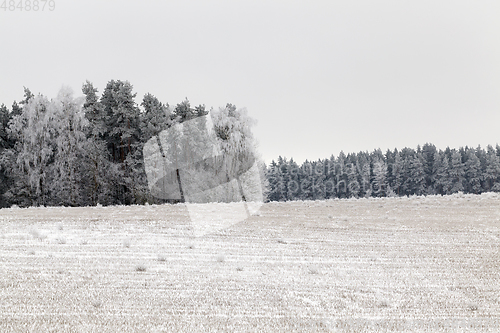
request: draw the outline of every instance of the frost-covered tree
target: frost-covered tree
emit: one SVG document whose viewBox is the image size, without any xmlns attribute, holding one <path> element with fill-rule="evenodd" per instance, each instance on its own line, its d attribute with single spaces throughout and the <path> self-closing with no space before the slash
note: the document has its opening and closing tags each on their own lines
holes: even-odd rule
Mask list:
<svg viewBox="0 0 500 333">
<path fill-rule="evenodd" d="M 120 174 L 114 175 L 118 182 L 114 183 L 112 196 L 115 198 L 115 203 L 128 204 L 136 202 L 136 191 L 137 183 L 141 178 L 136 177 L 135 171 L 141 169 L 136 166 L 134 162 L 139 161 L 142 153 L 138 144 L 141 138 L 140 127 L 140 110 L 134 100 L 136 95 L 133 91 L 132 85 L 128 81 L 110 80 L 104 90 L 99 102 L 102 108 L 105 121 L 105 130 L 102 137 L 107 144 L 109 154 L 113 163 L 119 164 L 119 168 L 113 168 L 113 170 L 118 170 Z"/>
<path fill-rule="evenodd" d="M 336 196 L 339 198 L 344 198 L 348 197 L 348 174 L 346 165 L 346 161 L 347 157 L 343 151 L 341 151 L 334 165 L 333 170 L 334 168 L 335 190 Z"/>
<path fill-rule="evenodd" d="M 496 153 L 495 149 L 491 145 L 487 145 L 487 149 L 484 174 L 484 187 L 486 191 L 493 191 L 500 192 L 500 159 Z"/>
<path fill-rule="evenodd" d="M 12 184 L 11 180 L 8 176 L 8 172 L 9 166 L 2 163 L 2 157 L 4 153 L 7 149 L 12 148 L 12 142 L 9 137 L 8 130 L 8 124 L 11 118 L 11 114 L 6 106 L 3 103 L 0 107 L 0 208 L 8 206 L 8 202 L 4 199 L 3 194 L 9 189 Z"/>
<path fill-rule="evenodd" d="M 466 152 L 467 159 L 465 163 L 466 188 L 467 193 L 479 194 L 482 190 L 481 179 L 482 181 L 481 168 L 481 164 L 479 159 L 476 155 L 475 149 L 468 149 Z"/>
<path fill-rule="evenodd" d="M 424 168 L 427 192 L 429 194 L 434 194 L 433 171 L 434 155 L 437 151 L 437 148 L 433 144 L 427 143 L 422 147 L 422 160 Z"/>
<path fill-rule="evenodd" d="M 435 191 L 439 194 L 449 194 L 452 187 L 452 183 L 449 174 L 449 165 L 448 158 L 443 151 L 439 151 L 434 154 L 433 172 L 434 176 L 433 182 L 435 187 Z"/>
<path fill-rule="evenodd" d="M 394 163 L 392 166 L 392 176 L 393 182 L 391 186 L 392 188 L 398 196 L 403 193 L 401 188 L 404 181 L 404 166 L 403 161 L 400 154 L 396 149 L 394 152 Z"/>
<path fill-rule="evenodd" d="M 26 98 L 23 104 L 22 113 L 13 117 L 9 124 L 8 133 L 15 142 L 15 146 L 5 152 L 3 160 L 4 165 L 9 164 L 10 168 L 9 176 L 13 179 L 14 183 L 5 195 L 11 202 L 24 206 L 33 205 L 44 205 L 48 202 L 49 196 L 49 187 L 48 179 L 49 164 L 52 162 L 54 150 L 54 131 L 52 127 L 53 111 L 50 107 L 50 101 L 44 96 L 40 95 L 33 97 L 30 93 L 26 93 Z"/>
<path fill-rule="evenodd" d="M 134 100 L 136 95 L 133 91 L 132 85 L 127 81 L 119 81 L 111 80 L 107 85 L 100 100 L 100 103 L 104 110 L 106 125 L 106 134 L 105 138 L 107 142 L 114 162 L 124 163 L 127 155 L 133 152 L 133 144 L 139 140 L 140 136 L 140 111 Z"/>
<path fill-rule="evenodd" d="M 113 163 L 108 148 L 108 143 L 105 139 L 109 137 L 109 131 L 106 124 L 106 116 L 103 105 L 99 102 L 98 91 L 88 80 L 82 87 L 82 91 L 85 96 L 85 101 L 83 107 L 86 119 L 89 121 L 87 129 L 86 159 L 81 162 L 84 164 L 85 175 L 84 179 L 86 183 L 86 194 L 91 205 L 104 204 L 104 205 L 116 203 L 116 195 L 112 195 L 116 190 L 116 184 L 121 183 L 122 173 L 117 164 Z"/>
<path fill-rule="evenodd" d="M 312 172 L 310 176 L 312 188 L 312 194 L 313 200 L 325 200 L 325 175 L 324 166 L 322 162 L 319 160 L 311 163 L 312 168 Z"/>
<path fill-rule="evenodd" d="M 388 188 L 387 177 L 387 166 L 384 160 L 377 160 L 374 163 L 373 175 L 374 174 L 373 180 L 373 184 L 374 194 L 379 197 L 383 197 L 386 196 Z"/>
<path fill-rule="evenodd" d="M 80 98 L 74 99 L 72 90 L 68 88 L 62 88 L 56 99 L 51 102 L 49 107 L 52 115 L 51 127 L 54 134 L 55 149 L 54 159 L 50 166 L 51 176 L 51 180 L 49 185 L 52 196 L 52 203 L 59 205 L 79 206 L 89 204 L 84 194 L 85 186 L 84 177 L 85 171 L 83 168 L 85 164 L 81 162 L 86 158 L 87 140 L 85 132 L 88 124 L 83 107 L 84 99 Z"/>
<path fill-rule="evenodd" d="M 170 118 L 172 111 L 169 106 L 162 103 L 154 96 L 148 93 L 144 97 L 141 105 L 144 109 L 144 111 L 141 115 L 141 120 L 140 125 L 142 137 L 141 140 L 143 142 L 147 142 L 151 137 L 158 135 L 162 131 L 169 127 L 172 122 Z"/>
<path fill-rule="evenodd" d="M 451 182 L 451 188 L 450 193 L 456 193 L 460 191 L 464 191 L 465 187 L 464 188 L 465 176 L 465 166 L 462 162 L 462 157 L 459 151 L 453 150 L 451 154 L 451 163 L 449 169 L 449 174 Z"/>
<path fill-rule="evenodd" d="M 307 160 L 305 160 L 301 167 L 300 174 L 300 192 L 299 199 L 302 200 L 312 200 L 313 196 L 313 178 L 311 174 L 312 172 L 312 167 L 311 163 Z"/>
<path fill-rule="evenodd" d="M 288 164 L 288 174 L 287 181 L 288 181 L 286 185 L 287 191 L 286 197 L 290 200 L 296 200 L 300 195 L 300 170 L 298 164 L 291 158 Z"/>
<path fill-rule="evenodd" d="M 235 176 L 236 181 L 241 191 L 245 188 L 247 193 L 252 193 L 250 198 L 243 197 L 244 200 L 254 201 L 258 201 L 262 200 L 262 190 L 265 186 L 264 180 L 259 178 L 257 174 L 258 170 L 254 170 L 261 159 L 257 152 L 257 145 L 252 132 L 252 128 L 256 122 L 253 118 L 249 117 L 246 109 L 237 109 L 233 104 L 227 104 L 225 108 L 220 108 L 216 111 L 212 110 L 210 113 L 217 142 L 221 152 L 221 156 L 225 165 L 224 169 L 227 174 Z M 247 170 L 256 177 L 246 177 L 250 174 L 245 171 L 246 176 L 242 178 L 240 177 L 242 170 Z M 203 108 L 198 108 L 196 112 L 201 116 L 204 112 Z M 286 196 L 286 187 L 279 191 Z M 244 185 L 242 181 L 246 179 L 248 180 Z M 282 185 L 286 186 L 282 178 Z M 230 190 L 229 184 L 227 189 Z"/>
<path fill-rule="evenodd" d="M 286 198 L 284 181 L 283 180 L 283 176 L 280 169 L 274 159 L 267 170 L 267 177 L 269 184 L 269 188 L 268 199 L 271 201 L 285 201 Z"/>
<path fill-rule="evenodd" d="M 349 197 L 354 197 L 358 199 L 361 188 L 358 179 L 359 174 L 357 166 L 357 159 L 355 155 L 348 155 L 349 160 L 350 160 L 348 164 L 346 164 L 347 174 L 347 180 Z"/>
<path fill-rule="evenodd" d="M 360 185 L 361 189 L 360 194 L 365 197 L 369 197 L 372 195 L 371 176 L 371 170 L 370 165 L 369 158 L 365 153 L 360 153 L 358 159 L 357 167 L 360 177 Z"/>
</svg>

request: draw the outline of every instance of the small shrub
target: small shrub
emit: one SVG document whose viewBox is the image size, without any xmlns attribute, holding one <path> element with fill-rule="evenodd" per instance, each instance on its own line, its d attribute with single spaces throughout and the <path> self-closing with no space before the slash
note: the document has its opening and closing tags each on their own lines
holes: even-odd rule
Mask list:
<svg viewBox="0 0 500 333">
<path fill-rule="evenodd" d="M 280 238 L 280 240 L 279 238 L 277 242 L 281 244 L 287 244 L 287 242 L 282 238 Z"/>
<path fill-rule="evenodd" d="M 58 237 L 56 240 L 57 243 L 60 244 L 66 244 L 67 241 L 66 240 L 64 237 Z"/>
<path fill-rule="evenodd" d="M 239 266 L 235 268 L 237 269 L 235 270 L 239 271 L 243 271 L 245 269 L 241 266 Z"/>
<path fill-rule="evenodd" d="M 195 247 L 194 243 L 189 243 L 188 246 L 189 249 L 194 249 Z"/>
<path fill-rule="evenodd" d="M 33 250 L 29 250 L 28 253 L 28 255 L 35 255 L 35 251 Z"/>
<path fill-rule="evenodd" d="M 165 262 L 166 261 L 166 257 L 162 254 L 158 254 L 158 256 L 157 260 L 161 262 Z"/>
<path fill-rule="evenodd" d="M 92 301 L 92 306 L 96 308 L 100 308 L 102 305 L 101 301 L 99 300 L 96 300 Z"/>
<path fill-rule="evenodd" d="M 216 258 L 217 262 L 225 262 L 225 258 L 224 254 L 218 254 Z"/>
</svg>

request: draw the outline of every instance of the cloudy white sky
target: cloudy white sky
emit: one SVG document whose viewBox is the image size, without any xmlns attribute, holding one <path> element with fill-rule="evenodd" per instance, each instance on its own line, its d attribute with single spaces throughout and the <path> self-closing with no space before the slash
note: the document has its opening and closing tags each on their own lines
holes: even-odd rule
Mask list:
<svg viewBox="0 0 500 333">
<path fill-rule="evenodd" d="M 500 1 L 425 1 L 361 1 L 229 0 L 137 1 L 55 0 L 55 9 L 35 12 L 0 10 L 0 102 L 10 106 L 13 100 L 22 100 L 24 87 L 54 98 L 62 85 L 68 85 L 80 96 L 82 83 L 89 79 L 101 92 L 110 79 L 129 80 L 134 87 L 139 105 L 144 94 L 150 92 L 166 103 L 175 104 L 187 97 L 194 104 L 206 104 L 208 108 L 222 106 L 229 102 L 248 109 L 250 115 L 259 121 L 254 130 L 263 157 L 267 163 L 281 155 L 300 161 L 329 157 L 333 153 L 411 147 L 431 141 L 440 148 L 500 144 Z"/>
</svg>

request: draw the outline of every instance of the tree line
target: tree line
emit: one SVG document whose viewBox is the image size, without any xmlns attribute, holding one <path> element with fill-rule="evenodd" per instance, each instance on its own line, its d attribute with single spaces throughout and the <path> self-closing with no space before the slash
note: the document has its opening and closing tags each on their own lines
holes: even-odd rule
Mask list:
<svg viewBox="0 0 500 333">
<path fill-rule="evenodd" d="M 144 162 L 143 149 L 146 142 L 174 124 L 209 114 L 204 105 L 192 107 L 187 99 L 173 106 L 160 102 L 154 95 L 147 93 L 140 104 L 136 104 L 132 85 L 128 81 L 110 80 L 101 95 L 89 80 L 82 85 L 83 97 L 75 98 L 69 88 L 63 88 L 55 99 L 49 99 L 41 94 L 35 95 L 28 89 L 24 88 L 24 99 L 10 108 L 0 104 L 0 207 L 21 206 L 79 206 L 157 203 L 167 202 L 152 196 L 148 186 Z M 316 200 L 335 198 L 401 196 L 435 194 L 445 195 L 460 192 L 477 194 L 489 191 L 500 191 L 500 146 L 438 150 L 434 145 L 429 143 L 416 149 L 388 150 L 385 154 L 379 149 L 373 151 L 346 154 L 342 152 L 336 157 L 315 161 L 306 161 L 300 165 L 293 160 L 280 157 L 268 165 L 262 165 L 261 183 L 265 201 Z M 250 149 L 255 153 L 251 127 L 255 122 L 246 115 L 246 111 L 228 103 L 225 107 L 210 111 L 217 139 L 224 152 Z"/>
<path fill-rule="evenodd" d="M 203 105 L 192 107 L 187 99 L 173 106 L 161 102 L 153 95 L 147 92 L 140 105 L 136 104 L 132 85 L 128 81 L 110 80 L 100 96 L 91 82 L 87 81 L 82 87 L 83 97 L 75 98 L 70 88 L 63 88 L 55 99 L 49 99 L 41 94 L 35 95 L 28 89 L 24 88 L 24 99 L 18 103 L 14 102 L 10 110 L 3 103 L 0 108 L 0 207 L 21 206 L 79 206 L 157 203 L 166 202 L 152 196 L 148 187 L 143 156 L 143 147 L 147 141 L 175 123 L 179 123 L 210 113 Z M 248 134 L 235 125 L 250 123 L 244 109 L 238 109 L 231 103 L 211 112 L 217 137 L 222 142 L 242 142 L 244 136 Z"/>
<path fill-rule="evenodd" d="M 500 192 L 500 147 L 497 143 L 496 148 L 490 145 L 485 149 L 480 147 L 438 150 L 434 145 L 429 143 L 415 149 L 389 150 L 384 154 L 379 148 L 370 153 L 366 152 L 353 153 L 346 155 L 342 152 L 336 157 L 315 161 L 306 161 L 299 166 L 293 159 L 288 160 L 282 157 L 272 161 L 266 170 L 268 185 L 268 200 L 273 201 L 304 200 L 319 200 L 333 198 L 404 196 L 433 194 L 444 195 L 460 192 L 477 194 L 490 191 Z"/>
</svg>

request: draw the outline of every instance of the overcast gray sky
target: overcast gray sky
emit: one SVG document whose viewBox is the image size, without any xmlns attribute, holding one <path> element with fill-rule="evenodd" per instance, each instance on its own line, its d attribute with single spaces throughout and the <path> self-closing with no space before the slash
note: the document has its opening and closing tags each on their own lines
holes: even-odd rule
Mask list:
<svg viewBox="0 0 500 333">
<path fill-rule="evenodd" d="M 129 80 L 134 87 L 139 105 L 144 94 L 150 92 L 166 103 L 174 105 L 187 97 L 194 104 L 206 104 L 208 108 L 223 106 L 229 102 L 248 109 L 250 115 L 259 121 L 254 132 L 260 144 L 260 152 L 267 163 L 281 155 L 299 161 L 330 157 L 331 154 L 409 147 L 431 142 L 439 148 L 495 144 L 500 142 L 500 1 L 424 1 L 317 1 L 271 0 L 135 1 L 55 0 L 55 9 L 35 12 L 0 10 L 0 102 L 9 106 L 23 97 L 23 85 L 52 99 L 63 85 L 68 85 L 80 96 L 82 83 L 89 79 L 101 92 L 110 79 Z"/>
</svg>

